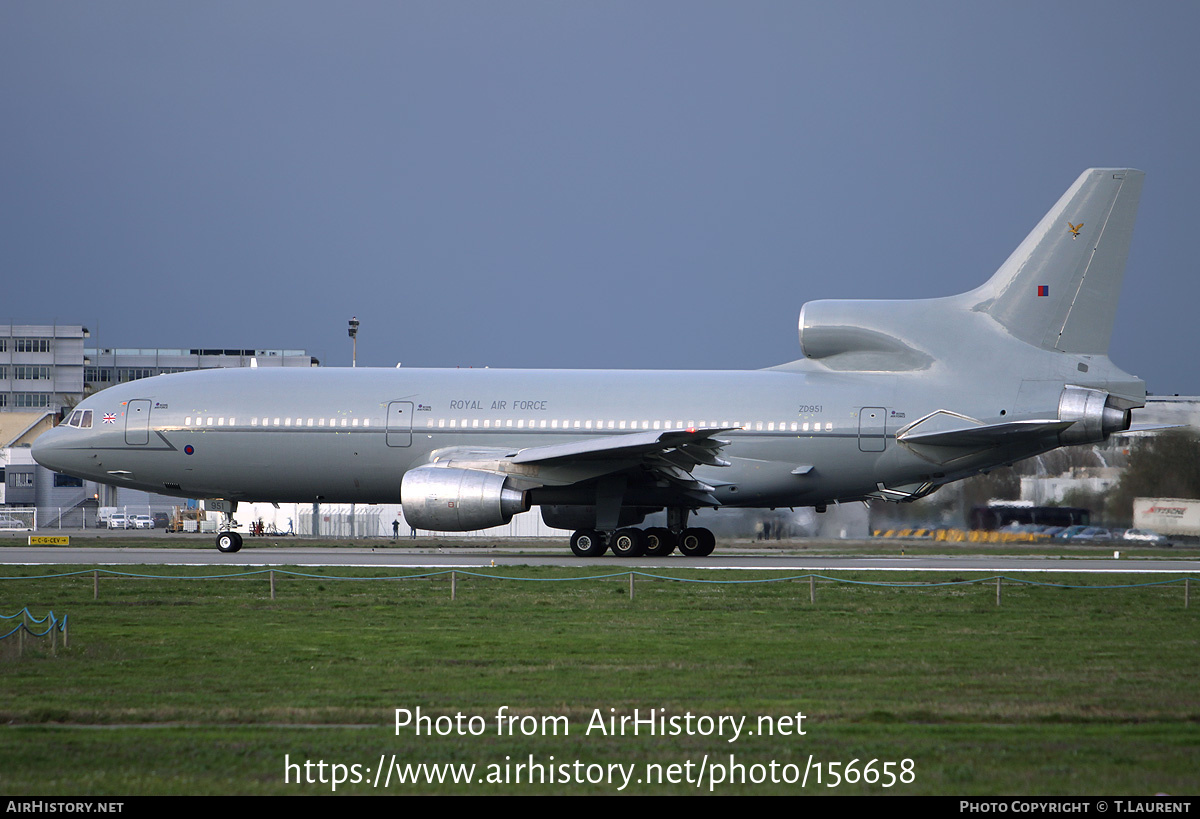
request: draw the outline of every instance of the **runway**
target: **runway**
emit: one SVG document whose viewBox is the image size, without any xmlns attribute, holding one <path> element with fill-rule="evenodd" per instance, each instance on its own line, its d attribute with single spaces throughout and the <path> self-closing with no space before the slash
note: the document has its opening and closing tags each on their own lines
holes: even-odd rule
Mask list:
<svg viewBox="0 0 1200 819">
<path fill-rule="evenodd" d="M 345 547 L 247 547 L 235 554 L 223 554 L 214 549 L 123 547 L 33 547 L 12 545 L 0 547 L 0 565 L 64 565 L 109 566 L 136 565 L 236 567 L 366 567 L 421 570 L 440 569 L 484 569 L 515 566 L 585 567 L 611 571 L 689 569 L 812 572 L 964 572 L 998 574 L 1031 573 L 1127 573 L 1190 574 L 1200 577 L 1200 560 L 1163 558 L 1091 557 L 952 555 L 876 556 L 805 555 L 786 552 L 747 554 L 747 550 L 701 558 L 687 558 L 677 555 L 660 558 L 577 558 L 559 547 L 465 547 L 449 548 Z"/>
</svg>

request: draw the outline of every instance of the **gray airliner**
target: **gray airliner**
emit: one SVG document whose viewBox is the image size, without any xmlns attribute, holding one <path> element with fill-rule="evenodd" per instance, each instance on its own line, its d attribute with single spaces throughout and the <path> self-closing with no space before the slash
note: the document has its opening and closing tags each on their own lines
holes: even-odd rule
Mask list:
<svg viewBox="0 0 1200 819">
<path fill-rule="evenodd" d="M 906 301 L 828 300 L 806 303 L 799 314 L 800 360 L 757 371 L 630 371 L 366 368 L 226 369 L 163 375 L 110 387 L 82 401 L 62 424 L 36 439 L 32 456 L 45 467 L 88 479 L 183 497 L 220 500 L 231 513 L 238 501 L 402 503 L 408 524 L 426 530 L 468 531 L 501 525 L 536 505 L 549 526 L 574 530 L 570 544 L 576 555 L 708 555 L 716 544 L 711 530 L 688 526 L 689 514 L 701 508 L 811 506 L 874 499 L 902 502 L 924 497 L 946 483 L 1063 446 L 1099 442 L 1130 427 L 1130 410 L 1145 405 L 1145 382 L 1116 368 L 1107 355 L 1144 173 L 1130 169 L 1092 169 L 1083 173 L 991 278 L 975 290 L 949 297 Z M 221 551 L 238 551 L 242 537 L 227 524 L 216 539 Z M 640 528 L 647 514 L 666 509 L 667 527 Z"/>
</svg>

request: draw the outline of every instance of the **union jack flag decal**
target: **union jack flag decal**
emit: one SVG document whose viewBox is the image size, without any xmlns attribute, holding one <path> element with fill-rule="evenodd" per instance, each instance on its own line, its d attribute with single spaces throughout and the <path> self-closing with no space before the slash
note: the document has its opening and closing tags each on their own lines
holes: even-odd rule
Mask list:
<svg viewBox="0 0 1200 819">
<path fill-rule="evenodd" d="M 110 413 L 106 413 L 103 417 L 103 423 L 108 424 L 115 424 L 116 417 L 115 414 Z"/>
</svg>

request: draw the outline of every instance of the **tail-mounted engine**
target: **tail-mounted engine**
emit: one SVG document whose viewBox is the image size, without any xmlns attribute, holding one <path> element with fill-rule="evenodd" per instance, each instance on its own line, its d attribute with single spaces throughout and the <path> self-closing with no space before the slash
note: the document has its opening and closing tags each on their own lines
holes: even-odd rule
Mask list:
<svg viewBox="0 0 1200 819">
<path fill-rule="evenodd" d="M 401 501 L 406 521 L 415 528 L 439 531 L 472 531 L 507 524 L 515 514 L 530 509 L 526 492 L 513 488 L 509 477 L 502 474 L 478 470 L 425 466 L 407 471 L 401 483 Z"/>
<path fill-rule="evenodd" d="M 1112 434 L 1130 429 L 1131 412 L 1118 406 L 1113 398 L 1106 392 L 1082 387 L 1066 386 L 1060 396 L 1058 415 L 1060 420 L 1076 422 L 1058 434 L 1062 445 L 1094 443 L 1106 440 Z"/>
</svg>

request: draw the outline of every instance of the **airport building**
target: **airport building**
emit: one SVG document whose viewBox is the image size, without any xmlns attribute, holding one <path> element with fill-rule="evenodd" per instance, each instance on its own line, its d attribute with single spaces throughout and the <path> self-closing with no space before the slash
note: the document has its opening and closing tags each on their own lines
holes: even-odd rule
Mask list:
<svg viewBox="0 0 1200 819">
<path fill-rule="evenodd" d="M 202 348 L 181 349 L 165 348 L 84 348 L 83 380 L 85 396 L 109 386 L 157 375 L 205 369 L 236 367 L 306 367 L 319 366 L 319 362 L 302 350 L 285 350 Z"/>
<path fill-rule="evenodd" d="M 10 325 L 0 325 L 0 412 L 59 411 L 64 405 L 68 406 L 81 400 L 84 394 L 84 346 L 88 331 L 80 325 Z"/>
<path fill-rule="evenodd" d="M 0 325 L 0 412 L 48 411 L 56 413 L 79 402 L 88 395 L 109 386 L 161 374 L 213 368 L 257 366 L 264 367 L 316 367 L 320 363 L 303 350 L 226 348 L 103 348 L 86 346 L 91 334 L 83 325 Z"/>
</svg>

